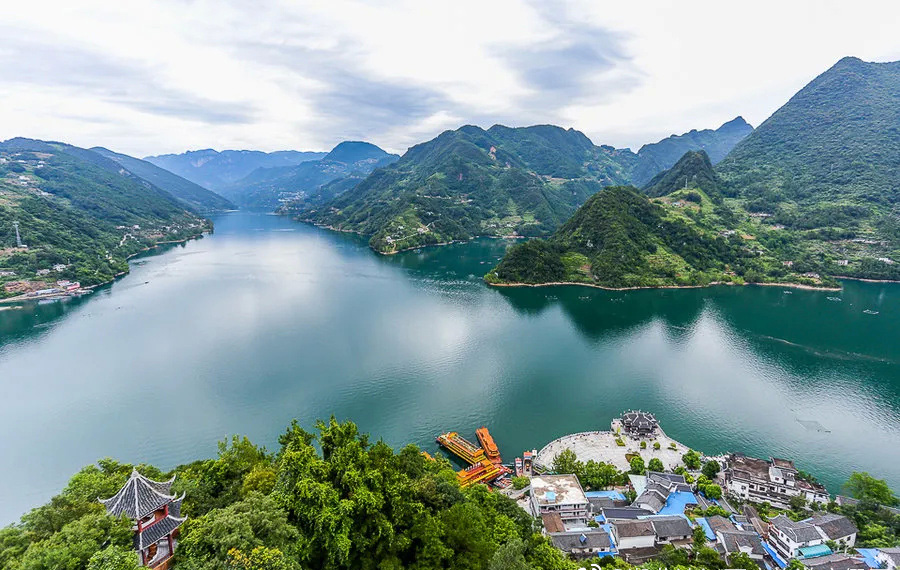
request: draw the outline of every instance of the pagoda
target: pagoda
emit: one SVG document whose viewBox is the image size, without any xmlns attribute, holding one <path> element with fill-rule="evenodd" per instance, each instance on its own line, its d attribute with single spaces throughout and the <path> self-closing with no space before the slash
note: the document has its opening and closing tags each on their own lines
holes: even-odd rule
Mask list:
<svg viewBox="0 0 900 570">
<path fill-rule="evenodd" d="M 134 545 L 142 565 L 160 570 L 166 570 L 170 565 L 180 527 L 187 518 L 179 516 L 184 495 L 177 497 L 169 492 L 175 478 L 162 482 L 153 481 L 140 474 L 137 470 L 133 470 L 127 482 L 115 495 L 107 499 L 98 499 L 106 508 L 107 514 L 118 517 L 124 515 L 135 521 Z"/>
</svg>

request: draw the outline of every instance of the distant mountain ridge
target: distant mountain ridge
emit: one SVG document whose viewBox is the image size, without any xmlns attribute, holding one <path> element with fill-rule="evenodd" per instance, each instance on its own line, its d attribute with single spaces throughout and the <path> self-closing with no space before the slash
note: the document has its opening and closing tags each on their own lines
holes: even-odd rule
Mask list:
<svg viewBox="0 0 900 570">
<path fill-rule="evenodd" d="M 754 130 L 740 115 L 734 119 L 723 124 L 717 129 L 692 130 L 681 135 L 673 135 L 658 142 L 643 145 L 637 153 L 641 159 L 641 163 L 634 173 L 632 183 L 643 187 L 656 173 L 671 168 L 687 151 L 704 150 L 713 165 L 722 160 L 736 145 Z"/>
<path fill-rule="evenodd" d="M 326 153 L 288 150 L 268 153 L 254 150 L 230 150 L 218 151 L 211 149 L 206 149 L 176 154 L 167 154 L 145 157 L 144 160 L 178 175 L 210 190 L 217 191 L 233 184 L 258 168 L 265 168 L 296 165 L 306 161 L 322 159 Z"/>
<path fill-rule="evenodd" d="M 514 128 L 496 125 L 487 130 L 467 125 L 410 148 L 394 165 L 377 170 L 354 187 L 321 206 L 298 212 L 302 220 L 372 236 L 370 244 L 377 252 L 388 253 L 411 247 L 469 238 L 478 235 L 547 235 L 561 223 L 585 200 L 604 185 L 628 180 L 637 158 L 632 152 L 596 146 L 583 134 L 575 130 L 548 125 Z"/>
<path fill-rule="evenodd" d="M 94 147 L 90 150 L 114 161 L 135 175 L 170 193 L 187 208 L 199 213 L 208 213 L 219 212 L 236 208 L 234 204 L 225 198 L 195 183 L 146 161 L 112 151 L 102 147 Z"/>
<path fill-rule="evenodd" d="M 388 153 L 374 144 L 360 141 L 343 141 L 336 146 L 321 159 L 288 166 L 258 168 L 242 179 L 222 189 L 222 193 L 243 207 L 273 211 L 291 200 L 296 205 L 315 205 L 333 197 L 350 188 L 375 169 L 392 163 L 399 159 L 398 155 Z M 321 188 L 332 183 L 327 190 L 321 193 Z"/>
</svg>

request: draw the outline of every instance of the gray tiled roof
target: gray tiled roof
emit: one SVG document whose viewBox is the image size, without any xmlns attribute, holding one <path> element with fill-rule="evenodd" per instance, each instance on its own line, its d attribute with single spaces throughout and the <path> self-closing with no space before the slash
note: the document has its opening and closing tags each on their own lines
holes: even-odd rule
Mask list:
<svg viewBox="0 0 900 570">
<path fill-rule="evenodd" d="M 846 554 L 838 553 L 809 559 L 801 560 L 801 563 L 808 568 L 818 570 L 868 570 L 866 563 L 860 558 L 855 558 Z"/>
<path fill-rule="evenodd" d="M 134 469 L 128 480 L 115 496 L 105 499 L 97 499 L 107 508 L 107 513 L 113 516 L 119 516 L 123 514 L 134 520 L 140 519 L 152 513 L 176 498 L 168 493 L 174 478 L 165 482 L 157 482 L 146 478 Z"/>
<path fill-rule="evenodd" d="M 619 537 L 628 537 L 655 536 L 655 530 L 651 521 L 647 520 L 625 520 L 612 523 Z"/>
<path fill-rule="evenodd" d="M 732 522 L 728 519 L 719 515 L 707 517 L 707 522 L 714 533 L 721 531 L 733 531 L 737 529 Z"/>
<path fill-rule="evenodd" d="M 663 517 L 654 517 L 650 519 L 653 525 L 656 536 L 663 540 L 671 538 L 692 536 L 692 529 L 690 523 L 684 518 L 680 516 L 667 516 Z"/>
<path fill-rule="evenodd" d="M 759 555 L 763 555 L 765 551 L 762 545 L 759 535 L 752 531 L 721 531 L 721 538 L 724 551 L 729 554 L 741 551 L 741 548 L 750 548 L 752 554 Z"/>
<path fill-rule="evenodd" d="M 808 520 L 809 523 L 817 527 L 826 535 L 828 539 L 836 540 L 858 532 L 857 528 L 851 520 L 845 516 L 830 513 L 828 514 L 815 516 Z"/>
<path fill-rule="evenodd" d="M 665 505 L 668 494 L 661 492 L 655 488 L 652 488 L 648 487 L 634 502 L 635 505 L 645 505 L 655 512 L 659 512 Z"/>
<path fill-rule="evenodd" d="M 814 526 L 805 522 L 795 522 L 782 514 L 771 519 L 771 523 L 778 529 L 798 543 L 804 543 L 817 540 L 821 540 L 821 537 Z"/>
<path fill-rule="evenodd" d="M 151 525 L 135 535 L 134 540 L 136 550 L 142 550 L 155 543 L 175 530 L 186 520 L 186 517 L 178 518 L 170 515 Z"/>
<path fill-rule="evenodd" d="M 621 507 L 617 508 L 603 508 L 601 512 L 604 517 L 608 520 L 614 520 L 635 519 L 653 514 L 652 511 L 637 507 Z"/>
<path fill-rule="evenodd" d="M 609 549 L 611 546 L 611 541 L 609 535 L 604 531 L 589 531 L 591 532 L 557 534 L 550 537 L 552 542 L 555 547 L 566 552 L 571 552 L 575 549 L 583 548 L 600 549 Z M 581 540 L 584 536 L 584 541 Z"/>
</svg>

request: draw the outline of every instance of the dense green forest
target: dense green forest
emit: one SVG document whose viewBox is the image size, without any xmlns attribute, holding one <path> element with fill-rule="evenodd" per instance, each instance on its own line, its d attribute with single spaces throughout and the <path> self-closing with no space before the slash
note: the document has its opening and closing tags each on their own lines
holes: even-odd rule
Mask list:
<svg viewBox="0 0 900 570">
<path fill-rule="evenodd" d="M 197 184 L 146 161 L 122 154 L 100 147 L 95 147 L 90 150 L 110 159 L 120 166 L 143 180 L 152 184 L 174 196 L 184 207 L 199 214 L 206 214 L 234 209 L 236 207 L 229 200 Z"/>
<path fill-rule="evenodd" d="M 14 139 L 0 144 L 0 272 L 0 286 L 14 281 L 53 282 L 59 279 L 79 280 L 84 286 L 107 282 L 117 274 L 128 270 L 126 258 L 159 242 L 186 239 L 211 228 L 208 222 L 187 211 L 172 195 L 128 173 L 120 173 L 121 167 L 109 159 L 91 151 L 58 143 Z M 67 267 L 40 278 L 35 273 L 58 264 Z M 17 248 L 14 222 L 18 222 L 21 239 L 26 248 Z M 3 287 L 0 291 L 0 297 L 16 295 Z"/>
<path fill-rule="evenodd" d="M 614 288 L 707 285 L 711 283 L 792 282 L 812 285 L 833 284 L 827 280 L 799 275 L 778 261 L 753 236 L 734 229 L 735 213 L 696 184 L 699 177 L 688 175 L 688 185 L 661 198 L 651 200 L 632 187 L 609 187 L 596 194 L 547 240 L 533 240 L 511 247 L 498 265 L 485 276 L 487 283 L 495 284 L 582 283 Z M 707 168 L 709 159 L 696 161 L 691 157 L 686 157 L 692 164 Z"/>
<path fill-rule="evenodd" d="M 461 489 L 452 465 L 444 459 L 427 460 L 413 444 L 397 451 L 360 433 L 354 423 L 332 420 L 318 423 L 313 433 L 293 423 L 280 438 L 275 453 L 239 437 L 220 443 L 217 457 L 182 465 L 165 473 L 150 465 L 136 466 L 142 474 L 158 481 L 176 476 L 171 492 L 187 494 L 181 512 L 189 517 L 182 527 L 175 555 L 179 570 L 298 570 L 302 568 L 334 570 L 417 569 L 514 570 L 573 570 L 577 567 L 540 534 L 540 524 L 509 498 L 482 485 Z M 0 568 L 7 570 L 138 570 L 132 546 L 131 521 L 109 517 L 96 498 L 112 496 L 126 481 L 133 467 L 106 458 L 77 472 L 60 494 L 23 516 L 19 523 L 0 529 Z M 865 474 L 854 474 L 848 490 L 863 500 L 855 507 L 828 506 L 855 519 L 863 545 L 884 546 L 897 543 L 900 518 L 877 505 L 898 501 L 886 484 Z M 722 570 L 727 564 L 704 542 L 689 550 L 664 549 L 662 559 L 642 566 L 648 570 L 660 570 L 665 566 Z M 621 483 L 625 476 L 610 465 L 580 462 L 572 453 L 555 461 L 556 471 L 580 473 L 589 488 Z M 751 560 L 732 556 L 731 566 L 756 570 Z M 624 569 L 633 568 L 620 560 L 608 558 L 602 564 Z"/>
<path fill-rule="evenodd" d="M 723 193 L 734 205 L 757 215 L 763 226 L 785 229 L 781 239 L 792 244 L 796 256 L 818 260 L 829 274 L 886 279 L 900 279 L 900 234 L 900 63 L 868 63 L 849 57 L 841 60 L 806 86 L 738 145 L 716 168 L 723 181 Z"/>
<path fill-rule="evenodd" d="M 272 211 L 277 209 L 286 214 L 321 204 L 352 187 L 375 169 L 392 163 L 400 158 L 396 155 L 390 154 L 368 142 L 346 141 L 339 144 L 323 158 L 294 165 L 269 168 L 258 168 L 245 177 L 221 189 L 222 193 L 243 207 Z"/>
</svg>

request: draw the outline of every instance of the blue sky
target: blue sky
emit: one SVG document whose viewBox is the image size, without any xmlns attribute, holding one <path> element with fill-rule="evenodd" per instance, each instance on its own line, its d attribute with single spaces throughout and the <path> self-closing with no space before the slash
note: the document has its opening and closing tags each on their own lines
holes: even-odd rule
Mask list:
<svg viewBox="0 0 900 570">
<path fill-rule="evenodd" d="M 900 40 L 894 25 L 900 20 L 900 3 L 889 1 L 836 2 L 819 0 L 732 2 L 710 1 L 576 2 L 505 0 L 436 2 L 316 1 L 256 2 L 185 0 L 142 3 L 83 0 L 79 2 L 20 3 L 0 20 L 0 138 L 23 136 L 66 141 L 81 146 L 100 145 L 138 156 L 203 148 L 327 150 L 343 139 L 365 139 L 396 153 L 462 124 L 519 126 L 546 122 L 582 130 L 596 143 L 633 147 L 694 128 L 713 128 L 740 114 L 757 126 L 808 81 L 848 54 L 870 61 L 900 60 Z"/>
</svg>

